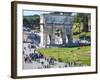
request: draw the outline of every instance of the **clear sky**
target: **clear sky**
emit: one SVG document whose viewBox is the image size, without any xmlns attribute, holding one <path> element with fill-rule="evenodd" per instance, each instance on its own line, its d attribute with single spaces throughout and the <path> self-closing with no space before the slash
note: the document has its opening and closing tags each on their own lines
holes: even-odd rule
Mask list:
<svg viewBox="0 0 100 80">
<path fill-rule="evenodd" d="M 38 11 L 34 10 L 24 10 L 23 12 L 23 16 L 26 16 L 37 15 L 35 14 L 39 15 L 47 13 L 47 14 L 53 11 L 40 11 L 36 10 Z M 72 13 L 72 16 L 76 15 L 78 13 Z"/>
<path fill-rule="evenodd" d="M 51 12 L 44 11 L 40 11 L 28 10 L 24 10 L 23 13 L 24 16 L 26 16 L 38 14 L 39 15 L 45 13 L 49 13 Z"/>
</svg>

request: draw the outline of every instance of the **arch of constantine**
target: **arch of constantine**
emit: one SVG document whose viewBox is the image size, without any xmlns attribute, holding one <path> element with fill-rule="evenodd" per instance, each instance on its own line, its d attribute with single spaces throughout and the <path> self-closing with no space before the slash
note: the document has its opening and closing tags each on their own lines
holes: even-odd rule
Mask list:
<svg viewBox="0 0 100 80">
<path fill-rule="evenodd" d="M 63 45 L 63 46 L 67 44 L 71 44 L 73 39 L 73 33 L 72 28 L 73 24 L 73 20 L 72 16 L 69 16 L 65 14 L 61 15 L 63 14 L 42 14 L 40 17 L 40 36 L 41 38 L 40 43 L 40 47 L 47 48 L 49 45 L 49 47 L 52 46 L 59 45 Z"/>
</svg>

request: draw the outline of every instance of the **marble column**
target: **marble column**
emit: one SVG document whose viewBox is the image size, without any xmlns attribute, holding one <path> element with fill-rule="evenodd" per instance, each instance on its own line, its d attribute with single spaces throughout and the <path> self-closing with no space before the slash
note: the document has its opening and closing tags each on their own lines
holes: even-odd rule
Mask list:
<svg viewBox="0 0 100 80">
<path fill-rule="evenodd" d="M 63 44 L 66 45 L 66 29 L 64 24 L 63 29 L 63 37 L 62 35 Z"/>
<path fill-rule="evenodd" d="M 54 25 L 52 23 L 52 25 L 51 28 L 52 26 L 51 33 L 51 38 L 50 45 L 54 45 L 55 43 L 55 36 L 54 29 Z"/>
<path fill-rule="evenodd" d="M 70 27 L 68 35 L 68 44 L 72 44 L 73 42 L 73 36 L 72 25 L 70 25 Z"/>
<path fill-rule="evenodd" d="M 44 47 L 44 19 L 42 14 L 40 17 L 40 47 Z"/>
</svg>

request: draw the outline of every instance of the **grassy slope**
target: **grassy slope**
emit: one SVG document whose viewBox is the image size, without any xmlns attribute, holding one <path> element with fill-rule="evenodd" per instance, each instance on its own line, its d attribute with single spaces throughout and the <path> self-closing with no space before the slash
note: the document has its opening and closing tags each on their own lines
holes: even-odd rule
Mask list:
<svg viewBox="0 0 100 80">
<path fill-rule="evenodd" d="M 91 32 L 81 32 L 80 34 L 80 38 L 82 36 L 91 36 Z M 72 36 L 76 39 L 79 39 L 79 34 L 75 35 Z"/>
<path fill-rule="evenodd" d="M 91 36 L 91 32 L 83 32 L 82 29 L 83 31 L 83 26 L 80 25 L 80 26 L 76 26 L 78 27 L 74 26 L 73 29 L 73 33 L 79 33 L 75 35 L 72 36 L 76 39 L 79 39 L 79 34 L 80 36 L 80 37 L 85 36 Z M 79 23 L 74 23 L 74 25 L 77 25 Z M 80 27 L 80 34 L 79 31 L 79 27 Z"/>
<path fill-rule="evenodd" d="M 50 56 L 56 58 L 58 61 L 58 58 L 61 58 L 63 62 L 68 62 L 72 61 L 70 62 L 76 61 L 74 62 L 79 61 L 86 65 L 90 65 L 91 60 L 90 62 L 91 58 L 90 60 L 90 46 L 84 46 L 86 47 L 82 47 L 78 48 L 80 47 L 70 48 L 49 48 L 45 49 L 41 48 L 43 49 L 38 49 L 38 51 L 39 51 L 46 56 Z"/>
</svg>

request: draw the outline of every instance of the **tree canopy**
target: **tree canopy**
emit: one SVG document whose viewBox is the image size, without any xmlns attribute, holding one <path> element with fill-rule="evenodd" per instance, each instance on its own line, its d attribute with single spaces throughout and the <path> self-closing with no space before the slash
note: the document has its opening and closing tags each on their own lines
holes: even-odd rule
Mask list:
<svg viewBox="0 0 100 80">
<path fill-rule="evenodd" d="M 35 15 L 31 16 L 23 16 L 23 23 L 25 27 L 33 28 L 38 27 L 39 27 L 40 21 L 40 16 L 38 15 Z"/>
</svg>

